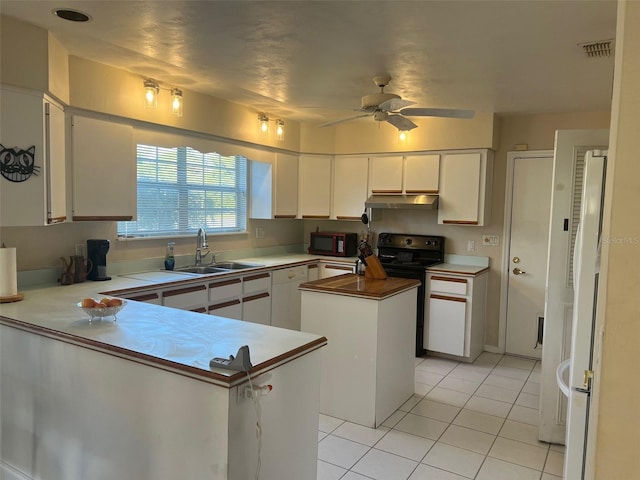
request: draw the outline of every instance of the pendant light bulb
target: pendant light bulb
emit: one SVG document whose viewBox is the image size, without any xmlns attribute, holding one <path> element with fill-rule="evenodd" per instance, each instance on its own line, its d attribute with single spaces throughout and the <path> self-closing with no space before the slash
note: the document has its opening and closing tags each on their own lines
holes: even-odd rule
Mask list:
<svg viewBox="0 0 640 480">
<path fill-rule="evenodd" d="M 407 131 L 401 130 L 399 133 L 399 140 L 402 144 L 403 143 L 407 142 L 408 138 L 409 131 Z"/>
<path fill-rule="evenodd" d="M 176 88 L 171 89 L 172 103 L 172 114 L 178 117 L 182 117 L 183 113 L 183 95 L 181 90 Z"/>
<path fill-rule="evenodd" d="M 144 80 L 144 107 L 147 109 L 157 109 L 157 100 L 159 89 L 158 85 L 154 82 L 150 80 Z"/>
<path fill-rule="evenodd" d="M 284 140 L 284 122 L 280 119 L 276 121 L 276 135 L 277 139 L 281 141 Z"/>
<path fill-rule="evenodd" d="M 268 127 L 269 117 L 263 113 L 259 113 L 258 116 L 260 124 L 260 129 L 263 134 L 266 134 L 268 131 Z"/>
</svg>

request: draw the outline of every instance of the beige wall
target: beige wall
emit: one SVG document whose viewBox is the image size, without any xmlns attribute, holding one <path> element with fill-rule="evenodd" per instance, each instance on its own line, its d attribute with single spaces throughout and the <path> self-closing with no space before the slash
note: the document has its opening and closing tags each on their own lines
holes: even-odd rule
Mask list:
<svg viewBox="0 0 640 480">
<path fill-rule="evenodd" d="M 599 378 L 599 413 L 597 434 L 596 479 L 630 480 L 640 478 L 640 384 L 636 381 L 638 357 L 640 350 L 640 226 L 638 211 L 640 199 L 640 165 L 638 161 L 640 112 L 640 3 L 636 2 L 620 2 L 616 40 L 616 61 L 608 172 L 605 199 L 605 223 L 603 227 L 603 238 L 612 240 L 603 243 L 602 262 L 604 289 L 600 290 L 601 300 L 596 322 L 604 325 L 601 372 Z"/>
<path fill-rule="evenodd" d="M 0 74 L 0 83 L 27 88 L 45 92 L 48 88 L 48 35 L 47 31 L 27 23 L 22 22 L 12 18 L 0 16 L 0 59 L 1 63 Z"/>
</svg>

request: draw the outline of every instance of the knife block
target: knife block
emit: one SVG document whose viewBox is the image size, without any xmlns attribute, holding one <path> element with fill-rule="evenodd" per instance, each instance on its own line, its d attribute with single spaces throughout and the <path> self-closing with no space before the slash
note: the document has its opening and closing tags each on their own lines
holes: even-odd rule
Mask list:
<svg viewBox="0 0 640 480">
<path fill-rule="evenodd" d="M 366 265 L 365 274 L 365 278 L 378 279 L 384 280 L 388 277 L 381 263 L 376 255 L 371 255 L 365 258 Z"/>
</svg>

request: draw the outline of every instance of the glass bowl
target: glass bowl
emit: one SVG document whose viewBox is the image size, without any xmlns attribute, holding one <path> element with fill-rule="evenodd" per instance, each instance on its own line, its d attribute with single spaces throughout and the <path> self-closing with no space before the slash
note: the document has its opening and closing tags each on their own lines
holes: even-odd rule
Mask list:
<svg viewBox="0 0 640 480">
<path fill-rule="evenodd" d="M 93 321 L 95 319 L 103 319 L 109 317 L 113 317 L 113 321 L 117 320 L 117 314 L 125 307 L 127 302 L 124 300 L 122 300 L 122 304 L 117 306 L 93 308 L 83 307 L 81 301 L 76 304 L 80 308 L 89 316 L 89 321 Z"/>
</svg>

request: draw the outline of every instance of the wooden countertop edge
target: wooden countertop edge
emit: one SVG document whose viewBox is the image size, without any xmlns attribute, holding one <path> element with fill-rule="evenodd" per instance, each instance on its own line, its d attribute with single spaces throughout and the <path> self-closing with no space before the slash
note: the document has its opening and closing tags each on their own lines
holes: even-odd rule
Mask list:
<svg viewBox="0 0 640 480">
<path fill-rule="evenodd" d="M 128 349 L 105 343 L 80 337 L 67 333 L 0 315 L 0 324 L 19 329 L 27 332 L 79 346 L 163 370 L 185 376 L 204 382 L 228 388 L 243 382 L 247 377 L 247 372 L 237 372 L 227 376 L 213 371 L 208 371 Z M 276 356 L 259 364 L 253 366 L 249 373 L 253 377 L 264 373 L 276 367 L 320 348 L 327 344 L 327 337 L 321 337 L 312 341 Z"/>
<path fill-rule="evenodd" d="M 338 295 L 377 300 L 381 300 L 418 287 L 420 284 L 420 280 L 402 279 L 411 283 L 382 292 L 356 291 L 346 288 L 313 284 L 319 281 L 317 281 L 304 283 L 299 286 L 299 290 L 306 291 L 334 294 Z M 366 279 L 365 282 L 381 282 L 385 280 Z M 344 274 L 347 275 L 355 275 L 353 274 Z"/>
<path fill-rule="evenodd" d="M 427 268 L 427 272 L 431 272 L 446 273 L 461 275 L 470 276 L 474 276 L 472 277 L 478 276 L 490 270 L 490 267 L 479 267 L 482 269 L 474 272 L 455 270 L 446 268 L 444 269 L 440 268 L 440 270 L 437 266 L 429 267 Z"/>
</svg>

